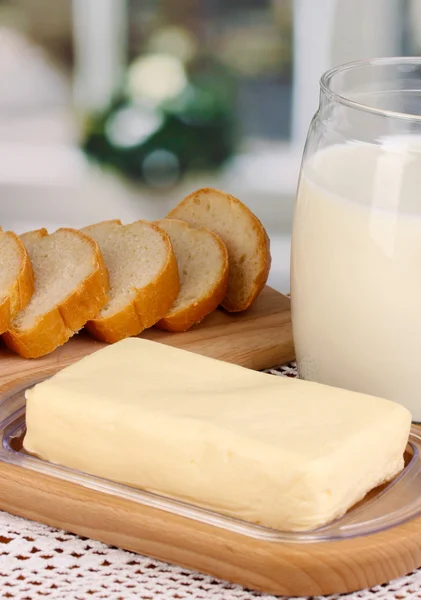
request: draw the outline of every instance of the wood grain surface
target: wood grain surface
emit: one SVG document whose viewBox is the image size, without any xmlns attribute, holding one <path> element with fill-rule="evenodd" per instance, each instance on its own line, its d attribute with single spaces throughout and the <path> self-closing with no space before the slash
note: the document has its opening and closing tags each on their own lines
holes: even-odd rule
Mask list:
<svg viewBox="0 0 421 600">
<path fill-rule="evenodd" d="M 239 584 L 244 587 L 277 595 L 294 596 L 315 596 L 338 593 L 347 593 L 381 584 L 409 573 L 421 565 L 421 519 L 417 519 L 395 528 L 370 536 L 334 542 L 295 544 L 263 541 L 218 528 L 133 502 L 15 466 L 0 463 L 0 508 L 13 514 L 142 554 L 198 571 Z"/>
<path fill-rule="evenodd" d="M 341 541 L 318 543 L 283 543 L 256 539 L 143 505 L 44 474 L 0 462 L 0 510 L 139 553 L 196 570 L 237 583 L 247 588 L 277 595 L 294 596 L 315 596 L 338 593 L 347 593 L 374 586 L 404 575 L 421 566 L 421 517 L 374 535 Z M 150 330 L 146 337 L 258 369 L 282 363 L 293 357 L 288 299 L 267 288 L 253 309 L 242 315 L 234 316 L 218 311 L 200 326 L 185 334 L 170 334 Z M 53 371 L 98 348 L 102 345 L 81 335 L 48 357 L 31 361 L 17 358 L 2 348 L 0 359 L 0 394 L 23 382 Z"/>
<path fill-rule="evenodd" d="M 180 333 L 170 333 L 153 328 L 145 331 L 141 337 L 167 344 L 258 370 L 274 367 L 294 359 L 289 298 L 267 286 L 250 309 L 242 313 L 228 313 L 220 309 L 213 312 L 199 325 L 186 332 Z M 94 340 L 85 333 L 81 333 L 50 354 L 38 359 L 24 359 L 12 353 L 4 346 L 0 346 L 0 385 L 10 384 L 22 376 L 37 377 L 45 373 L 54 372 L 106 345 Z"/>
</svg>

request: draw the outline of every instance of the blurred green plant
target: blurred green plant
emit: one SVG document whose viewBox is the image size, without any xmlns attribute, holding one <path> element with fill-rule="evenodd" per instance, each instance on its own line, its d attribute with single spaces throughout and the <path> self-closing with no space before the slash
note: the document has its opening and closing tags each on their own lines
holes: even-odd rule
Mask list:
<svg viewBox="0 0 421 600">
<path fill-rule="evenodd" d="M 100 114 L 91 115 L 86 121 L 82 146 L 87 155 L 104 165 L 112 168 L 130 179 L 156 188 L 169 187 L 175 184 L 189 172 L 218 169 L 233 154 L 236 143 L 235 118 L 235 86 L 229 70 L 215 59 L 208 56 L 200 56 L 187 65 L 172 55 L 146 54 L 134 62 L 129 69 L 126 89 Z"/>
</svg>

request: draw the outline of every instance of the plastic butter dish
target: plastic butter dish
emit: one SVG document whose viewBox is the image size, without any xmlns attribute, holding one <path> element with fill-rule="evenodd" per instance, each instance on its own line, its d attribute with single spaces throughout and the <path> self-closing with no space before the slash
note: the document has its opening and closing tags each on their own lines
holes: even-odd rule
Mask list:
<svg viewBox="0 0 421 600">
<path fill-rule="evenodd" d="M 136 504 L 156 509 L 251 538 L 273 542 L 285 542 L 299 544 L 327 542 L 371 535 L 400 525 L 421 515 L 421 430 L 412 429 L 406 454 L 405 468 L 392 482 L 373 491 L 365 499 L 355 506 L 342 518 L 311 532 L 299 533 L 280 532 L 208 511 L 188 504 L 163 497 L 46 462 L 28 454 L 22 448 L 22 443 L 25 432 L 25 390 L 39 381 L 34 381 L 22 388 L 15 390 L 3 397 L 0 407 L 0 432 L 1 440 L 0 459 L 2 463 L 19 467 L 27 472 L 35 472 L 72 483 L 116 498 L 128 500 Z"/>
</svg>

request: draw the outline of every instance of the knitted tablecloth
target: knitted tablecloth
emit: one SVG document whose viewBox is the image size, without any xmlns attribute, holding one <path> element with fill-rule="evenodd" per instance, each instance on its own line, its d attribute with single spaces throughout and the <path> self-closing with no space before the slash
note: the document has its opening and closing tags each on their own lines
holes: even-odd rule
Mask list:
<svg viewBox="0 0 421 600">
<path fill-rule="evenodd" d="M 0 599 L 27 600 L 45 599 L 82 600 L 96 599 L 113 600 L 272 600 L 274 596 L 260 594 L 220 580 L 119 549 L 94 541 L 25 520 L 0 511 Z M 341 596 L 344 600 L 348 598 L 363 600 L 405 600 L 411 598 L 421 599 L 421 570 L 395 581 L 369 590 Z M 297 376 L 294 363 L 269 371 L 272 375 Z"/>
</svg>

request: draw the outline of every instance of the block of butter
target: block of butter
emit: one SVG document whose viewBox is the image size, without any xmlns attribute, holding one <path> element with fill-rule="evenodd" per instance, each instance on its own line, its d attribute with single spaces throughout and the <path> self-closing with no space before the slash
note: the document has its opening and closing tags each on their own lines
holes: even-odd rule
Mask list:
<svg viewBox="0 0 421 600">
<path fill-rule="evenodd" d="M 131 338 L 97 351 L 27 391 L 25 450 L 46 460 L 80 471 L 180 500 L 230 516 L 284 531 L 308 530 L 322 525 L 342 515 L 371 489 L 395 476 L 403 467 L 403 455 L 410 429 L 410 413 L 400 405 L 386 400 L 308 382 L 261 373 L 146 340 Z"/>
</svg>

